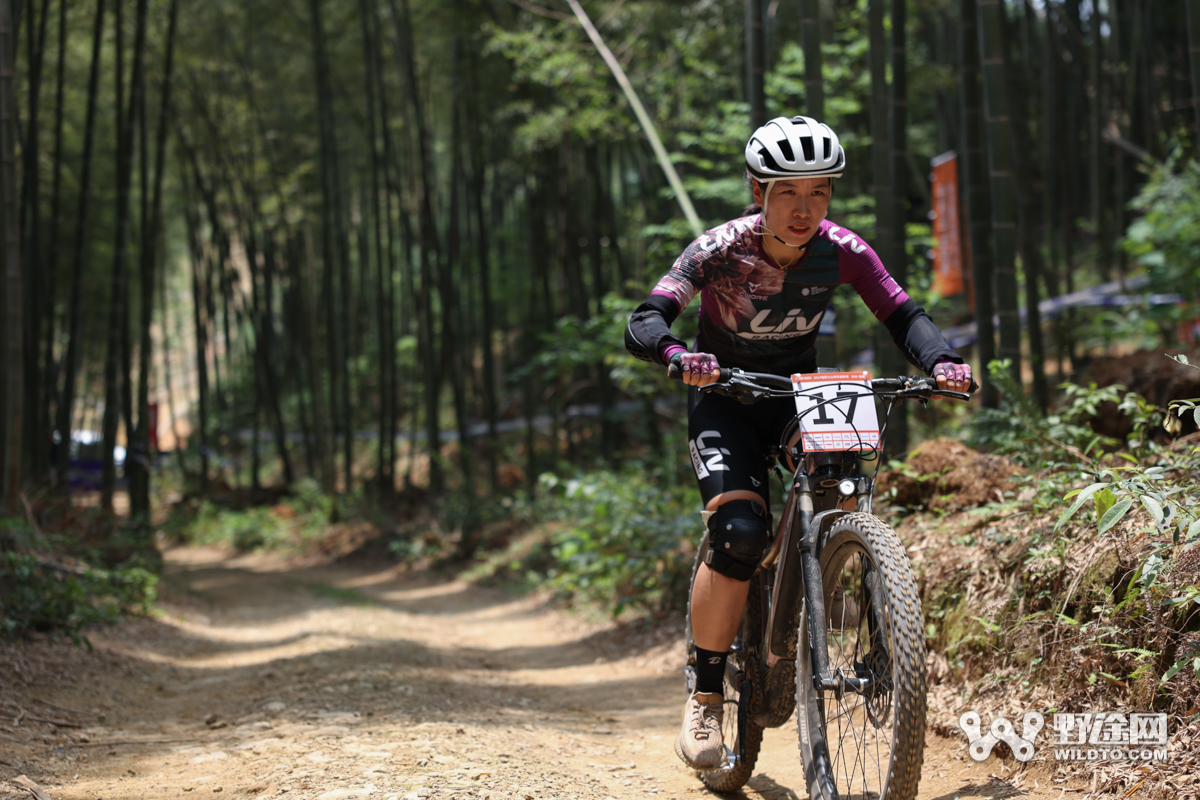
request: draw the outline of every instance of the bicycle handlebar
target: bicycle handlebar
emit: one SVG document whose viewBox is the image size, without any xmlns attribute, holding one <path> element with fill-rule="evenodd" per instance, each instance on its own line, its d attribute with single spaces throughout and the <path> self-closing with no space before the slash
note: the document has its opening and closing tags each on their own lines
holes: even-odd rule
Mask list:
<svg viewBox="0 0 1200 800">
<path fill-rule="evenodd" d="M 778 396 L 792 395 L 795 391 L 790 377 L 766 373 L 746 372 L 737 368 L 720 368 L 720 376 L 718 381 L 698 388 L 702 391 L 720 390 L 738 395 L 747 395 L 757 392 Z M 967 393 L 938 389 L 935 379 L 924 376 L 901 376 L 894 378 L 884 378 L 872 379 L 869 383 L 873 394 L 899 398 L 928 399 L 932 397 L 946 397 L 969 402 L 971 394 L 979 388 L 973 378 Z M 682 380 L 682 370 L 675 364 L 669 364 L 668 377 L 674 380 Z"/>
</svg>

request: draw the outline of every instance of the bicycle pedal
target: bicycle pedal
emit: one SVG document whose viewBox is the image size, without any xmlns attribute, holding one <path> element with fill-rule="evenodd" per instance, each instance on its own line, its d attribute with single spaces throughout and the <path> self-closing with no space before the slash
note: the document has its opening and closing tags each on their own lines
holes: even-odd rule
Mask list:
<svg viewBox="0 0 1200 800">
<path fill-rule="evenodd" d="M 737 757 L 729 747 L 725 745 L 725 757 L 722 763 L 718 766 L 706 771 L 723 771 L 732 769 L 737 765 L 738 761 Z"/>
</svg>

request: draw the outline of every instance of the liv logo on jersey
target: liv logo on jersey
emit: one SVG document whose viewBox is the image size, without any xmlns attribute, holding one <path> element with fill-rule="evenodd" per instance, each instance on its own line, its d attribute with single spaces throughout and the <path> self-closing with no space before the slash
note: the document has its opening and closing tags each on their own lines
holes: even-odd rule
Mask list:
<svg viewBox="0 0 1200 800">
<path fill-rule="evenodd" d="M 723 456 L 729 454 L 729 449 L 713 446 L 705 446 L 704 438 L 720 438 L 719 432 L 710 430 L 702 433 L 689 441 L 689 448 L 696 474 L 699 479 L 707 478 L 713 472 L 730 470 L 729 466 L 723 463 Z"/>
<path fill-rule="evenodd" d="M 861 254 L 866 249 L 866 245 L 861 242 L 857 239 L 856 235 L 848 231 L 845 236 L 839 238 L 836 234 L 842 228 L 835 225 L 830 227 L 827 233 L 827 237 L 832 241 L 839 244 L 843 244 L 857 254 Z"/>
<path fill-rule="evenodd" d="M 739 337 L 758 340 L 791 338 L 805 335 L 819 325 L 823 312 L 819 313 L 810 320 L 803 317 L 801 309 L 791 309 L 780 323 L 772 324 L 767 322 L 768 318 L 774 313 L 771 309 L 763 309 L 749 322 L 750 330 L 737 332 Z"/>
</svg>

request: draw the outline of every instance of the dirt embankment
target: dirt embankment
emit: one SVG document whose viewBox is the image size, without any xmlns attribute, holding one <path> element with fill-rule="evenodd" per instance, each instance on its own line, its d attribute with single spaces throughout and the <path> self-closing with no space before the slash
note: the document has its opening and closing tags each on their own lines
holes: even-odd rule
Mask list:
<svg viewBox="0 0 1200 800">
<path fill-rule="evenodd" d="M 406 575 L 387 565 L 290 566 L 259 557 L 227 558 L 209 551 L 177 550 L 168 553 L 168 600 L 162 617 L 89 632 L 95 652 L 51 642 L 0 648 L 0 799 L 33 798 L 32 785 L 54 800 L 102 800 L 212 796 L 305 798 L 605 800 L 639 797 L 694 798 L 709 794 L 671 752 L 682 700 L 680 626 L 587 624 L 548 608 L 536 598 L 517 599 L 464 584 Z M 966 757 L 966 739 L 929 733 L 921 798 L 1012 797 L 1018 786 L 1029 798 L 1058 798 L 1067 784 L 1040 767 L 1017 772 L 996 758 L 979 765 Z M 791 800 L 806 796 L 793 723 L 769 732 L 758 770 L 741 797 Z M 954 723 L 936 706 L 929 715 L 943 730 Z"/>
</svg>

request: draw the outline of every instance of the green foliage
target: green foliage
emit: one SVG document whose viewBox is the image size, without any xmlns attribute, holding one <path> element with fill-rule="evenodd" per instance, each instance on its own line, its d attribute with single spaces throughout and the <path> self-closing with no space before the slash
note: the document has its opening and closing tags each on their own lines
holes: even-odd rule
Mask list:
<svg viewBox="0 0 1200 800">
<path fill-rule="evenodd" d="M 1127 700 L 1160 709 L 1169 702 L 1162 692 L 1166 683 L 1189 680 L 1199 654 L 1188 638 L 1200 593 L 1200 549 L 1200 447 L 1163 443 L 1160 425 L 1172 433 L 1200 400 L 1171 401 L 1168 412 L 1125 388 L 1064 385 L 1061 405 L 1051 414 L 1040 416 L 1002 363 L 991 364 L 992 373 L 1003 392 L 1002 408 L 981 414 L 975 440 L 1012 455 L 1037 472 L 1028 479 L 1035 492 L 1028 508 L 1035 516 L 1025 530 L 1019 580 L 1000 633 L 977 627 L 960 635 L 980 637 L 999 654 L 1005 642 L 1037 642 L 1042 653 L 1066 636 L 1072 663 L 1080 666 L 1067 681 L 1067 691 L 1081 690 L 1069 681 L 1089 675 L 1092 687 L 1128 688 Z M 1103 437 L 1093 431 L 1089 422 L 1114 413 L 1127 417 L 1132 430 L 1123 440 Z M 1190 367 L 1185 356 L 1173 359 Z"/>
<path fill-rule="evenodd" d="M 1187 156 L 1183 147 L 1177 144 L 1168 158 L 1152 168 L 1149 179 L 1130 205 L 1143 215 L 1129 226 L 1124 244 L 1125 249 L 1147 268 L 1157 291 L 1182 293 L 1189 300 L 1200 300 L 1200 161 Z"/>
<path fill-rule="evenodd" d="M 1083 315 L 1078 330 L 1077 346 L 1086 351 L 1100 347 L 1107 353 L 1115 347 L 1141 349 L 1148 349 L 1159 345 L 1164 336 L 1164 327 L 1171 315 L 1166 306 L 1152 306 L 1147 304 L 1092 310 Z"/>
<path fill-rule="evenodd" d="M 1069 490 L 1062 499 L 1074 501 L 1059 515 L 1055 530 L 1074 517 L 1089 499 L 1093 501 L 1095 522 L 1099 535 L 1108 532 L 1138 504 L 1149 513 L 1161 533 L 1173 529 L 1175 541 L 1189 541 L 1193 535 L 1195 479 L 1172 480 L 1172 471 L 1180 465 L 1152 440 L 1152 433 L 1168 418 L 1161 409 L 1120 385 L 1083 387 L 1069 383 L 1062 384 L 1063 402 L 1052 414 L 1042 416 L 1014 380 L 1006 362 L 1000 361 L 991 364 L 990 373 L 1002 390 L 1001 408 L 981 411 L 975 433 L 976 440 L 1026 463 L 1050 470 L 1041 490 L 1053 491 L 1079 476 L 1092 476 L 1092 482 L 1084 488 Z M 1133 431 L 1122 443 L 1094 432 L 1088 423 L 1115 406 L 1117 412 L 1130 419 Z M 1105 455 L 1103 449 L 1119 451 Z"/>
<path fill-rule="evenodd" d="M 1163 422 L 1164 429 L 1171 434 L 1177 434 L 1182 430 L 1183 420 L 1190 414 L 1199 428 L 1200 426 L 1200 398 L 1186 399 L 1172 400 L 1168 405 L 1168 413 Z M 1195 365 L 1190 364 L 1186 355 L 1180 354 L 1169 357 L 1181 364 L 1196 369 L 1200 369 Z"/>
<path fill-rule="evenodd" d="M 162 531 L 171 539 L 191 544 L 227 546 L 239 551 L 272 550 L 305 550 L 323 538 L 335 513 L 344 514 L 354 503 L 354 497 L 341 497 L 336 500 L 321 492 L 314 480 L 304 479 L 295 484 L 293 494 L 274 507 L 227 508 L 209 500 L 172 507 Z"/>
<path fill-rule="evenodd" d="M 1134 399 L 1123 400 L 1124 386 L 1097 387 L 1094 383 L 1084 387 L 1069 383 L 1062 384 L 1063 402 L 1053 413 L 1043 416 L 1012 375 L 1010 361 L 1000 360 L 989 364 L 989 375 L 1001 391 L 1001 403 L 998 409 L 980 409 L 972 435 L 972 444 L 1005 454 L 1026 465 L 1058 463 L 1088 455 L 1100 447 L 1116 445 L 1115 441 L 1096 433 L 1087 423 L 1095 419 L 1105 403 L 1117 403 L 1120 411 L 1127 414 L 1136 413 L 1139 407 Z M 1149 420 L 1138 420 L 1142 430 L 1149 424 Z"/>
<path fill-rule="evenodd" d="M 87 624 L 115 622 L 126 611 L 148 612 L 156 599 L 157 576 L 135 560 L 111 569 L 96 568 L 81 560 L 68 564 L 51 557 L 28 552 L 5 550 L 0 553 L 0 638 L 18 638 L 37 632 L 65 632 L 77 643 L 87 643 L 80 630 Z M 0 520 L 0 527 L 7 536 L 20 535 L 23 523 Z"/>
<path fill-rule="evenodd" d="M 690 574 L 691 556 L 702 528 L 695 506 L 694 491 L 690 486 L 685 489 L 674 479 L 627 470 L 622 472 L 595 472 L 567 478 L 545 473 L 539 483 L 549 493 L 547 513 L 565 522 L 565 527 L 551 538 L 553 561 L 544 581 L 559 592 L 607 607 L 615 615 L 629 608 L 645 610 L 679 606 L 686 595 L 686 582 Z"/>
</svg>

